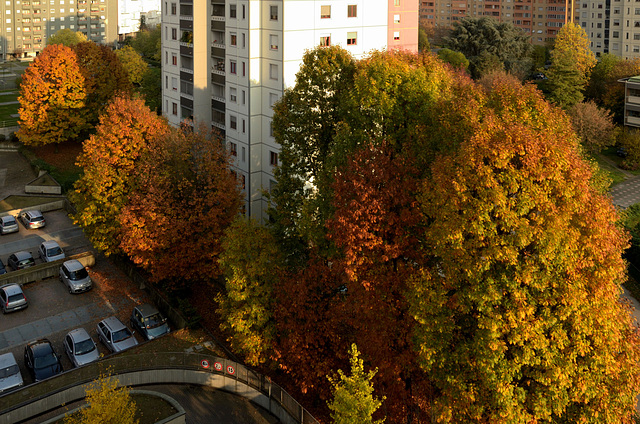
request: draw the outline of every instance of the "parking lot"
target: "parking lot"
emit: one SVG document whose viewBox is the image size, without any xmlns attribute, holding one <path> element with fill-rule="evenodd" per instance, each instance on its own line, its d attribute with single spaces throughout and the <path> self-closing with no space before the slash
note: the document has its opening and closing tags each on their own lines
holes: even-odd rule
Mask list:
<svg viewBox="0 0 640 424">
<path fill-rule="evenodd" d="M 72 364 L 64 353 L 63 338 L 72 329 L 83 327 L 89 332 L 103 355 L 109 355 L 108 350 L 98 340 L 96 332 L 97 323 L 108 316 L 115 315 L 128 326 L 131 312 L 135 305 L 149 301 L 146 293 L 134 286 L 130 280 L 101 255 L 96 254 L 96 264 L 88 271 L 93 281 L 93 289 L 83 294 L 71 295 L 57 277 L 24 285 L 23 290 L 30 306 L 23 310 L 0 316 L 0 353 L 12 352 L 16 358 L 26 385 L 34 382 L 23 363 L 24 348 L 27 342 L 45 337 L 52 342 L 65 370 L 72 369 Z M 6 265 L 8 256 L 18 251 L 27 251 L 32 253 L 37 264 L 42 262 L 37 253 L 39 245 L 46 240 L 55 240 L 64 250 L 66 255 L 78 254 L 93 249 L 80 228 L 75 226 L 64 210 L 43 212 L 46 222 L 45 228 L 32 230 L 19 223 L 19 232 L 0 236 L 0 258 Z M 0 198 L 10 194 L 18 194 L 21 190 L 20 184 L 25 184 L 34 178 L 24 168 L 23 158 L 17 154 L 0 152 L 0 194 Z M 143 341 L 138 334 L 134 334 L 138 341 Z"/>
</svg>

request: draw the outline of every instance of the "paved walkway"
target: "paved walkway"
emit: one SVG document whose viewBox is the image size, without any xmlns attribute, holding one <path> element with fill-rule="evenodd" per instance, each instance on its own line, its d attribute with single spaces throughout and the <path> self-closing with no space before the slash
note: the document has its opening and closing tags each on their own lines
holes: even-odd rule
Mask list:
<svg viewBox="0 0 640 424">
<path fill-rule="evenodd" d="M 610 190 L 610 194 L 612 197 L 613 204 L 624 209 L 625 209 L 632 205 L 640 202 L 640 176 L 633 176 L 616 185 Z"/>
</svg>

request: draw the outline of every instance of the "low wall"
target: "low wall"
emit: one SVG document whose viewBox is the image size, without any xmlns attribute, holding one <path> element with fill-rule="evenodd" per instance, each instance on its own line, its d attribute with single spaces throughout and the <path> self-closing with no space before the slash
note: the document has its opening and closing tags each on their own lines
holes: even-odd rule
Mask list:
<svg viewBox="0 0 640 424">
<path fill-rule="evenodd" d="M 150 396 L 160 397 L 172 406 L 172 407 L 178 411 L 174 414 L 160 421 L 156 422 L 156 424 L 186 424 L 185 414 L 186 415 L 185 411 L 179 403 L 174 399 L 166 394 L 147 390 L 130 390 L 130 394 L 142 394 Z M 88 407 L 88 405 L 84 405 L 74 409 L 43 422 L 40 424 L 54 424 L 64 419 L 65 415 L 70 415 L 84 408 Z"/>
<path fill-rule="evenodd" d="M 9 215 L 17 216 L 21 211 L 26 210 L 39 210 L 42 212 L 46 212 L 55 210 L 64 209 L 65 207 L 66 198 L 59 197 L 61 198 L 52 198 L 52 200 L 37 206 L 28 207 L 20 209 L 16 209 L 5 212 L 0 212 L 0 216 L 4 216 Z"/>
<path fill-rule="evenodd" d="M 52 185 L 25 185 L 24 191 L 28 194 L 42 194 L 61 195 L 61 187 Z"/>
<path fill-rule="evenodd" d="M 65 260 L 76 259 L 85 267 L 92 267 L 95 263 L 95 258 L 93 252 L 85 252 L 80 254 L 70 256 L 66 258 L 51 262 L 40 264 L 22 270 L 6 272 L 6 274 L 0 275 L 0 285 L 12 283 L 23 285 L 28 283 L 58 276 L 60 267 Z"/>
</svg>

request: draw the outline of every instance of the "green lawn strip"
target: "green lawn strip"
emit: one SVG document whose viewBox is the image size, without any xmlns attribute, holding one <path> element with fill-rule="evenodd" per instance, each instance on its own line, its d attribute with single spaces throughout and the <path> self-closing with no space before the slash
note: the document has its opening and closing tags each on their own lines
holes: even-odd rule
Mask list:
<svg viewBox="0 0 640 424">
<path fill-rule="evenodd" d="M 625 176 L 618 167 L 613 165 L 602 157 L 600 154 L 593 156 L 596 161 L 601 169 L 609 174 L 609 175 L 612 180 L 612 186 L 625 180 L 626 178 Z M 619 161 L 615 162 L 619 164 Z"/>
<path fill-rule="evenodd" d="M 132 393 L 131 397 L 136 406 L 135 420 L 139 420 L 139 424 L 153 424 L 161 420 L 169 417 L 178 411 L 169 403 L 161 397 L 138 393 Z M 54 423 L 57 424 L 64 424 L 64 419 L 60 419 Z"/>
</svg>

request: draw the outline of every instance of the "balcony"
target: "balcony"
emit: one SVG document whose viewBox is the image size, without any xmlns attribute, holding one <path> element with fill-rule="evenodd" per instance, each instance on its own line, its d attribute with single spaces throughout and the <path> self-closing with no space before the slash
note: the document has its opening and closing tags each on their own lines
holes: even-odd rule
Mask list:
<svg viewBox="0 0 640 424">
<path fill-rule="evenodd" d="M 635 126 L 640 126 L 640 117 L 627 116 L 626 118 L 625 116 L 625 123 L 626 125 Z"/>
</svg>

